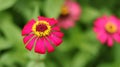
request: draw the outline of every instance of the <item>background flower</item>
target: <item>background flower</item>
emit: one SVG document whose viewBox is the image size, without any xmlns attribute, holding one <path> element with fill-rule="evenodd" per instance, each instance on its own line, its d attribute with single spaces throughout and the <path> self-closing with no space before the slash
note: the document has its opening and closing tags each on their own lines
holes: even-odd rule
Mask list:
<svg viewBox="0 0 120 67">
<path fill-rule="evenodd" d="M 74 26 L 76 21 L 79 20 L 81 12 L 81 8 L 79 4 L 77 2 L 70 0 L 65 0 L 65 2 L 63 6 L 61 8 L 61 13 L 58 19 L 59 23 L 58 26 L 63 27 L 61 28 L 67 29 Z"/>
<path fill-rule="evenodd" d="M 96 32 L 97 36 L 97 37 L 100 41 L 102 44 L 108 43 L 107 44 L 109 45 L 107 46 L 112 46 L 113 44 L 113 40 L 118 41 L 116 42 L 120 42 L 120 34 L 119 30 L 120 28 L 120 24 L 119 19 L 114 16 L 106 17 L 108 16 L 102 16 L 102 17 L 97 19 L 94 23 L 94 31 Z"/>
</svg>

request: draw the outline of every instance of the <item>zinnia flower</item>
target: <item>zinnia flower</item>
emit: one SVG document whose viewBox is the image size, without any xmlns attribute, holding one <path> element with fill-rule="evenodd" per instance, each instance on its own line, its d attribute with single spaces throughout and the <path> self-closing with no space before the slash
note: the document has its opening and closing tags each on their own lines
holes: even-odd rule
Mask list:
<svg viewBox="0 0 120 67">
<path fill-rule="evenodd" d="M 74 1 L 70 0 L 65 0 L 65 2 L 61 9 L 61 13 L 58 19 L 59 24 L 58 25 L 58 26 L 63 28 L 66 29 L 67 29 L 74 26 L 75 25 L 75 21 L 78 20 L 81 12 L 81 9 L 78 3 Z"/>
<path fill-rule="evenodd" d="M 49 53 L 54 51 L 54 47 L 57 46 L 59 46 L 62 42 L 63 33 L 61 31 L 60 33 L 60 28 L 54 25 L 58 24 L 57 23 L 57 22 L 56 20 L 52 18 L 48 18 L 42 17 L 39 16 L 37 21 L 36 21 L 33 19 L 28 22 L 24 27 L 22 31 L 22 36 L 24 36 L 23 42 L 24 42 L 25 45 L 26 43 L 26 47 L 29 51 L 30 49 L 31 51 L 34 46 L 34 51 L 41 54 L 45 54 L 47 50 Z"/>
<path fill-rule="evenodd" d="M 106 17 L 108 16 L 104 16 L 102 17 L 97 19 L 94 24 L 94 31 L 96 32 L 97 36 L 97 37 L 103 45 L 105 43 L 109 45 L 107 46 L 112 46 L 113 44 L 114 39 L 115 41 L 120 42 L 120 31 L 119 33 L 120 27 L 120 23 L 118 19 L 114 16 Z"/>
</svg>

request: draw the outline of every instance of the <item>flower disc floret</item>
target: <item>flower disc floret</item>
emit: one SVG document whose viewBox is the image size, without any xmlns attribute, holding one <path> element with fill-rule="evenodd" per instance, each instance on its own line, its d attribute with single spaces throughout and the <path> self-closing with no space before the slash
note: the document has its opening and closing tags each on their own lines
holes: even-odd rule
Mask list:
<svg viewBox="0 0 120 67">
<path fill-rule="evenodd" d="M 49 23 L 46 21 L 38 21 L 33 25 L 32 30 L 36 36 L 37 35 L 39 37 L 50 35 L 49 34 L 51 30 L 51 27 Z"/>
</svg>

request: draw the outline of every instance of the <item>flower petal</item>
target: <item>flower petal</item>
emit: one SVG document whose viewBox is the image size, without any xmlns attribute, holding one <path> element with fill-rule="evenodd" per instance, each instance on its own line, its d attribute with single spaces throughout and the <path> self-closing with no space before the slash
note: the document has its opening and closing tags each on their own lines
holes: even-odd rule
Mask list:
<svg viewBox="0 0 120 67">
<path fill-rule="evenodd" d="M 55 36 L 56 35 L 50 34 L 52 35 L 48 36 L 49 40 L 52 41 L 55 46 L 59 46 L 62 42 L 62 39 Z"/>
<path fill-rule="evenodd" d="M 22 36 L 29 34 L 31 31 L 32 33 L 32 27 L 33 25 L 36 21 L 33 19 L 29 21 L 24 27 L 22 31 Z"/>
<path fill-rule="evenodd" d="M 48 22 L 50 22 L 48 23 L 52 26 L 56 24 L 57 22 L 54 18 L 50 18 L 50 19 L 44 17 L 38 16 L 38 20 L 44 20 Z"/>
<path fill-rule="evenodd" d="M 26 47 L 28 50 L 32 50 L 34 44 L 36 39 L 38 38 L 34 37 L 26 46 Z"/>
<path fill-rule="evenodd" d="M 101 18 L 98 18 L 97 21 L 96 19 L 94 24 L 96 27 L 103 28 L 104 28 L 105 25 L 108 21 Z"/>
<path fill-rule="evenodd" d="M 115 16 L 110 16 L 109 20 L 114 23 L 117 24 L 118 24 L 119 21 L 117 17 Z"/>
<path fill-rule="evenodd" d="M 107 34 L 103 32 L 102 32 L 100 33 L 99 33 L 97 38 L 99 39 L 102 44 L 104 44 L 107 40 Z"/>
<path fill-rule="evenodd" d="M 67 17 L 65 18 L 59 18 L 58 20 L 59 22 L 58 26 L 62 28 L 67 29 L 71 27 L 74 27 L 75 23 L 76 22 L 71 19 L 72 18 Z"/>
<path fill-rule="evenodd" d="M 70 1 L 66 1 L 66 6 L 68 6 L 69 12 L 71 16 L 73 19 L 74 20 L 78 20 L 81 13 L 81 8 L 77 2 L 72 1 L 68 0 Z"/>
<path fill-rule="evenodd" d="M 35 48 L 35 52 L 42 54 L 45 54 L 46 51 L 44 42 L 44 38 L 39 38 L 36 42 Z"/>
<path fill-rule="evenodd" d="M 113 39 L 110 37 L 108 37 L 108 43 L 107 43 L 109 47 L 112 47 L 113 45 Z"/>
<path fill-rule="evenodd" d="M 30 34 L 27 36 L 25 36 L 23 40 L 24 44 L 26 44 L 34 35 L 35 34 Z"/>
<path fill-rule="evenodd" d="M 52 32 L 53 34 L 61 38 L 65 35 L 61 32 Z"/>
<path fill-rule="evenodd" d="M 103 28 L 95 27 L 93 28 L 94 32 L 99 33 L 101 32 L 105 32 L 105 29 Z"/>
<path fill-rule="evenodd" d="M 45 41 L 46 47 L 49 53 L 54 51 L 54 48 L 46 38 Z"/>
<path fill-rule="evenodd" d="M 60 28 L 57 26 L 56 26 L 51 29 L 55 31 L 60 31 Z"/>
<path fill-rule="evenodd" d="M 119 33 L 115 33 L 113 36 L 114 39 L 118 42 L 120 42 L 120 34 Z"/>
</svg>

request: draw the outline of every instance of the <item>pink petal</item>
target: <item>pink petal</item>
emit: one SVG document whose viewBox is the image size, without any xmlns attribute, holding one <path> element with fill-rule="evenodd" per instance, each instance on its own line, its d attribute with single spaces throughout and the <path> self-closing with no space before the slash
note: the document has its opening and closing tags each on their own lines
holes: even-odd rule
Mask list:
<svg viewBox="0 0 120 67">
<path fill-rule="evenodd" d="M 99 19 L 95 20 L 94 26 L 101 28 L 104 28 L 105 25 L 108 21 L 102 18 L 97 18 Z"/>
<path fill-rule="evenodd" d="M 56 24 L 58 22 L 53 18 L 51 18 L 51 19 L 39 16 L 38 15 L 38 20 L 42 20 L 46 21 L 52 26 Z"/>
<path fill-rule="evenodd" d="M 53 34 L 61 38 L 65 35 L 61 32 L 52 32 Z"/>
<path fill-rule="evenodd" d="M 31 31 L 32 33 L 32 27 L 33 25 L 36 21 L 33 19 L 29 21 L 24 27 L 22 31 L 22 36 L 29 34 Z"/>
<path fill-rule="evenodd" d="M 103 15 L 101 18 L 102 20 L 103 18 L 106 22 L 109 21 L 109 17 L 107 15 Z"/>
<path fill-rule="evenodd" d="M 71 16 L 74 20 L 78 20 L 81 13 L 81 8 L 77 2 L 71 1 L 70 0 L 65 2 L 67 3 L 64 5 L 68 6 L 69 11 Z"/>
<path fill-rule="evenodd" d="M 101 32 L 105 32 L 105 29 L 103 28 L 95 27 L 93 28 L 94 32 L 99 33 Z"/>
<path fill-rule="evenodd" d="M 55 46 L 59 46 L 62 42 L 62 39 L 55 36 L 56 35 L 50 34 L 52 35 L 48 36 L 49 40 L 51 40 Z"/>
<path fill-rule="evenodd" d="M 45 39 L 45 41 L 46 47 L 49 53 L 54 51 L 54 47 L 50 44 L 51 43 L 47 41 L 49 40 Z"/>
<path fill-rule="evenodd" d="M 32 50 L 34 44 L 36 39 L 38 38 L 34 37 L 26 46 L 26 47 L 28 50 Z"/>
<path fill-rule="evenodd" d="M 70 29 L 68 28 L 74 27 L 75 23 L 76 22 L 71 19 L 72 18 L 67 17 L 65 18 L 59 18 L 58 20 L 59 22 L 58 26 L 65 29 Z"/>
<path fill-rule="evenodd" d="M 108 46 L 111 47 L 113 46 L 113 41 L 111 37 L 108 37 Z"/>
<path fill-rule="evenodd" d="M 23 40 L 24 44 L 26 44 L 34 35 L 35 34 L 30 34 L 27 36 L 25 36 Z"/>
<path fill-rule="evenodd" d="M 116 24 L 117 25 L 119 21 L 119 19 L 115 16 L 110 16 L 109 20 L 111 21 L 109 22 L 112 22 Z"/>
<path fill-rule="evenodd" d="M 115 33 L 114 35 L 113 33 L 113 38 L 118 42 L 120 42 L 120 34 L 119 33 Z"/>
<path fill-rule="evenodd" d="M 36 42 L 35 48 L 35 52 L 42 54 L 45 54 L 46 51 L 44 42 L 44 38 L 39 38 Z"/>
<path fill-rule="evenodd" d="M 58 21 L 53 18 L 52 18 L 48 21 L 50 21 L 50 23 L 52 26 L 56 24 Z"/>
<path fill-rule="evenodd" d="M 103 32 L 102 32 L 100 33 L 99 33 L 97 38 L 99 39 L 102 44 L 104 44 L 107 40 L 107 34 Z"/>
<path fill-rule="evenodd" d="M 93 31 L 97 33 L 98 31 L 99 33 L 99 29 L 95 27 L 94 26 Z"/>
<path fill-rule="evenodd" d="M 55 31 L 60 31 L 60 28 L 57 26 L 56 26 L 51 29 Z"/>
</svg>

